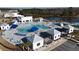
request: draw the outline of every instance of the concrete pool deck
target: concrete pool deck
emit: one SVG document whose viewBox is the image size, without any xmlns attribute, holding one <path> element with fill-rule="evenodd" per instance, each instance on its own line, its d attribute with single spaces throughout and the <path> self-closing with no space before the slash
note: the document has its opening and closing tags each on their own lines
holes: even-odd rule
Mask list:
<svg viewBox="0 0 79 59">
<path fill-rule="evenodd" d="M 14 45 L 16 45 L 16 43 L 18 40 L 21 44 L 23 42 L 19 39 L 23 38 L 23 36 L 14 35 L 15 32 L 16 34 L 16 29 L 12 29 L 4 32 L 3 31 L 3 36 L 2 34 L 3 39 L 4 39 Z"/>
</svg>

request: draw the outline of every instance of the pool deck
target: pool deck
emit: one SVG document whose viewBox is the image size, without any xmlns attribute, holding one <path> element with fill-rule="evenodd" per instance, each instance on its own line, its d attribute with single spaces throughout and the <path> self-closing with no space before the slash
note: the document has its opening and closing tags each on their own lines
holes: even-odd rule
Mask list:
<svg viewBox="0 0 79 59">
<path fill-rule="evenodd" d="M 16 45 L 17 40 L 18 41 L 22 43 L 21 38 L 23 38 L 23 36 L 20 36 L 13 34 L 16 33 L 16 29 L 13 29 L 3 32 L 3 36 L 2 34 L 3 39 L 4 39 L 14 45 Z"/>
</svg>

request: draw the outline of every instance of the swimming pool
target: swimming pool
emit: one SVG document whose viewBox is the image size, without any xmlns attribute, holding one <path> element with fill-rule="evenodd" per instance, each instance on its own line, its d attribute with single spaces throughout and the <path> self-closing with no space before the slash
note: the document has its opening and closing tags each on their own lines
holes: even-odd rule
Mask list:
<svg viewBox="0 0 79 59">
<path fill-rule="evenodd" d="M 18 33 L 25 33 L 23 34 L 36 31 L 40 29 L 44 29 L 45 30 L 50 29 L 48 27 L 42 24 L 35 24 L 37 25 L 31 24 L 33 25 L 28 26 L 28 24 L 24 25 L 24 26 L 17 29 L 18 31 Z"/>
<path fill-rule="evenodd" d="M 17 29 L 18 31 L 18 33 L 24 33 L 24 34 L 29 32 L 27 31 L 31 29 L 31 26 L 25 26 Z"/>
</svg>

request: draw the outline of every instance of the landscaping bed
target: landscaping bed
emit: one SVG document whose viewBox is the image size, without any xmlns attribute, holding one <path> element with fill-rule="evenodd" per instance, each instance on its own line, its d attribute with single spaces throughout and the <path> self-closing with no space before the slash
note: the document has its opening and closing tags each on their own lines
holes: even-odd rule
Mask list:
<svg viewBox="0 0 79 59">
<path fill-rule="evenodd" d="M 79 41 L 79 31 L 77 30 L 76 30 L 72 33 L 71 34 L 75 36 L 73 38 Z"/>
</svg>

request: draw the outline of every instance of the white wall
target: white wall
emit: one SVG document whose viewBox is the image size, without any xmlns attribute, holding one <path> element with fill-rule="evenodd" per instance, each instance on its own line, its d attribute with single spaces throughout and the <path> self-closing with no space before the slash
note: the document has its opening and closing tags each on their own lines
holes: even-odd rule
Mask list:
<svg viewBox="0 0 79 59">
<path fill-rule="evenodd" d="M 74 30 L 74 28 L 70 28 L 69 31 L 69 33 L 72 33 Z"/>
<path fill-rule="evenodd" d="M 56 40 L 60 38 L 61 37 L 61 33 L 57 33 L 59 34 L 54 35 L 53 39 Z"/>
<path fill-rule="evenodd" d="M 11 21 L 15 23 L 12 23 L 16 25 L 18 24 L 18 21 L 16 20 Z"/>
<path fill-rule="evenodd" d="M 24 16 L 19 14 L 16 12 L 12 13 L 5 13 L 4 15 L 5 19 L 7 17 L 24 17 Z"/>
<path fill-rule="evenodd" d="M 5 19 L 6 17 L 10 17 L 11 16 L 7 13 L 5 14 L 4 15 Z"/>
<path fill-rule="evenodd" d="M 74 31 L 74 27 L 70 26 L 72 25 L 68 25 L 65 27 L 63 27 L 68 29 L 67 33 L 72 33 Z"/>
<path fill-rule="evenodd" d="M 39 18 L 41 23 L 42 21 L 43 23 L 43 18 Z"/>
<path fill-rule="evenodd" d="M 9 30 L 10 28 L 10 26 L 9 25 L 3 26 L 5 25 L 1 26 L 1 30 Z"/>
<path fill-rule="evenodd" d="M 62 23 L 60 23 L 61 27 L 64 27 L 64 24 Z"/>
<path fill-rule="evenodd" d="M 33 43 L 33 50 L 37 49 L 43 46 L 44 44 L 44 43 L 43 39 L 35 43 Z M 40 45 L 38 47 L 37 44 L 40 43 Z"/>
<path fill-rule="evenodd" d="M 74 28 L 72 27 L 68 29 L 67 33 L 72 33 L 74 30 Z"/>
<path fill-rule="evenodd" d="M 33 20 L 32 16 L 27 16 L 29 17 L 23 17 L 19 20 L 23 23 L 30 22 L 34 21 Z"/>
<path fill-rule="evenodd" d="M 8 13 L 4 14 L 5 19 L 7 17 L 18 17 L 18 13 Z"/>
</svg>

